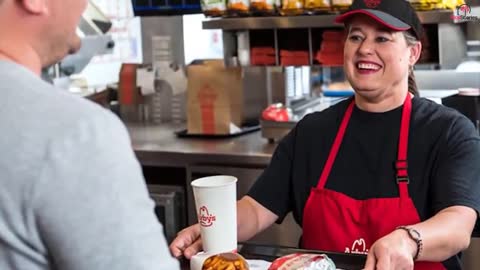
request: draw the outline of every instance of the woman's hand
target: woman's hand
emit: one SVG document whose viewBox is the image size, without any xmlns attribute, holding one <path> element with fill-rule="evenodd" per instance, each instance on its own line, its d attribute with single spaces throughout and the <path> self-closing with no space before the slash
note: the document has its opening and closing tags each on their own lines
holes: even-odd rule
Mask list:
<svg viewBox="0 0 480 270">
<path fill-rule="evenodd" d="M 200 230 L 200 224 L 195 224 L 180 231 L 177 236 L 170 245 L 170 251 L 174 257 L 178 258 L 184 256 L 189 259 L 196 254 L 202 250 L 202 244 L 200 236 L 201 235 Z"/>
<path fill-rule="evenodd" d="M 370 248 L 364 270 L 409 270 L 413 269 L 414 265 L 413 257 L 415 256 L 417 250 L 417 246 L 414 240 L 409 237 L 408 233 L 404 230 L 396 230 L 391 233 L 376 241 Z"/>
<path fill-rule="evenodd" d="M 259 232 L 265 229 L 275 222 L 279 217 L 249 196 L 245 196 L 237 202 L 237 225 L 238 241 L 245 241 L 249 239 Z M 195 224 L 180 231 L 170 245 L 170 251 L 173 256 L 178 258 L 183 256 L 189 259 L 204 249 L 203 248 L 201 239 L 200 224 Z"/>
</svg>

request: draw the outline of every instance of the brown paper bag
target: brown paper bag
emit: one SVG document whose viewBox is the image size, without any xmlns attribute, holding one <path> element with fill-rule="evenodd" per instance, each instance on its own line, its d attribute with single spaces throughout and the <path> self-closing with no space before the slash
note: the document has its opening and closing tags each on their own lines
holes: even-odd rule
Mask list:
<svg viewBox="0 0 480 270">
<path fill-rule="evenodd" d="M 210 61 L 200 65 L 190 65 L 187 70 L 188 75 L 187 116 L 187 129 L 189 134 L 228 134 L 232 133 L 231 124 L 241 128 L 243 116 L 243 87 L 242 72 L 241 68 L 225 68 L 222 61 Z"/>
</svg>

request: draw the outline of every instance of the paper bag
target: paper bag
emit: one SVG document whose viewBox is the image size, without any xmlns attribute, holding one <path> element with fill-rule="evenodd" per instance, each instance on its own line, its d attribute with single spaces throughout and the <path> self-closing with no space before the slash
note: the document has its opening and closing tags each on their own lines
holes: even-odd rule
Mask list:
<svg viewBox="0 0 480 270">
<path fill-rule="evenodd" d="M 211 61 L 198 65 L 190 65 L 187 70 L 188 75 L 187 116 L 187 129 L 189 134 L 231 134 L 237 128 L 241 126 L 243 117 L 243 88 L 242 69 L 237 67 L 229 68 L 224 67 L 222 62 L 217 61 Z"/>
</svg>

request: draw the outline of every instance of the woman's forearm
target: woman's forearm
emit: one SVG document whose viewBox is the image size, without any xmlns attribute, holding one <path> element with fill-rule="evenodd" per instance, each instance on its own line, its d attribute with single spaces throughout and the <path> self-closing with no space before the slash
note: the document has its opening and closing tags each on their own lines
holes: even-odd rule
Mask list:
<svg viewBox="0 0 480 270">
<path fill-rule="evenodd" d="M 250 197 L 246 196 L 237 202 L 237 225 L 238 241 L 246 241 L 273 224 L 278 217 L 270 211 L 261 205 Z"/>
<path fill-rule="evenodd" d="M 416 224 L 408 227 L 414 228 L 420 233 L 423 245 L 423 249 L 421 250 L 417 261 L 429 261 L 440 262 L 449 258 L 465 249 L 469 246 L 471 234 L 477 218 L 477 212 L 471 208 L 462 206 L 454 206 L 442 210 L 433 217 L 421 223 Z M 415 249 L 412 253 L 416 253 L 416 245 L 412 245 Z M 407 231 L 405 236 L 408 237 Z"/>
</svg>

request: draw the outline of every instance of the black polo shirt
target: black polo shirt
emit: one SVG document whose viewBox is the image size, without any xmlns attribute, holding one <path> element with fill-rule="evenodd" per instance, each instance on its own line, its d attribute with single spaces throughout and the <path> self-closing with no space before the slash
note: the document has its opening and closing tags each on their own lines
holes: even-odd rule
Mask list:
<svg viewBox="0 0 480 270">
<path fill-rule="evenodd" d="M 480 139 L 476 130 L 470 120 L 456 111 L 423 98 L 415 97 L 412 101 L 412 112 L 409 135 L 408 155 L 409 191 L 422 221 L 431 217 L 441 210 L 449 206 L 460 205 L 471 207 L 480 212 Z M 301 226 L 304 207 L 312 187 L 316 186 L 344 114 L 351 99 L 341 102 L 323 111 L 310 114 L 300 121 L 296 126 L 279 144 L 269 165 L 247 194 L 279 216 L 278 224 L 291 210 L 297 223 Z M 399 193 L 395 178 L 394 164 L 397 154 L 401 116 L 403 105 L 390 111 L 382 113 L 365 112 L 355 107 L 340 148 L 325 187 L 358 199 L 397 197 Z M 454 257 L 446 264 L 454 269 L 459 267 L 458 257 Z"/>
</svg>

